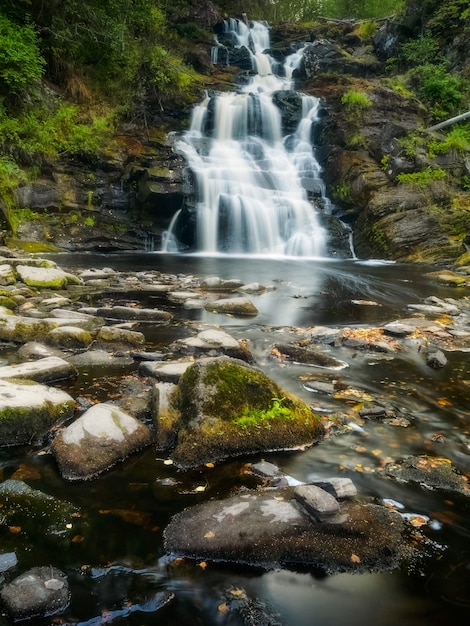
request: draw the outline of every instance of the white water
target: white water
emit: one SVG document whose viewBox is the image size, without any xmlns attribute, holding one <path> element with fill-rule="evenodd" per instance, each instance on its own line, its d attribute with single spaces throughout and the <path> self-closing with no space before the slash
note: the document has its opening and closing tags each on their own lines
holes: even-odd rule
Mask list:
<svg viewBox="0 0 470 626">
<path fill-rule="evenodd" d="M 176 150 L 185 157 L 192 175 L 197 195 L 195 205 L 197 220 L 197 251 L 206 254 L 249 254 L 264 256 L 320 257 L 324 255 L 327 233 L 319 223 L 317 210 L 308 199 L 306 190 L 320 189 L 324 205 L 328 208 L 320 176 L 320 167 L 313 154 L 310 140 L 312 125 L 316 120 L 319 100 L 302 94 L 303 117 L 295 133 L 283 138 L 280 111 L 273 101 L 273 92 L 292 89 L 292 73 L 301 61 L 301 51 L 291 55 L 285 62 L 283 79 L 275 74 L 278 64 L 264 51 L 270 47 L 269 30 L 263 23 L 256 22 L 249 28 L 242 22 L 233 19 L 226 22 L 226 31 L 236 38 L 239 47 L 246 47 L 251 57 L 254 74 L 249 84 L 236 93 L 223 93 L 206 99 L 194 109 L 190 128 L 175 146 Z M 164 238 L 163 252 L 179 250 L 176 238 L 178 215 Z"/>
</svg>

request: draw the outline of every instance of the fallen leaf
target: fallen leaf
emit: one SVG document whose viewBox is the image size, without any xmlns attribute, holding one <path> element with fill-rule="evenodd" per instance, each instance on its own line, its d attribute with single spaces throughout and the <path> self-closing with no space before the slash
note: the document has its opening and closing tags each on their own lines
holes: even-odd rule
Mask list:
<svg viewBox="0 0 470 626">
<path fill-rule="evenodd" d="M 201 485 L 197 486 L 194 490 L 196 492 L 204 492 L 206 490 L 206 486 Z"/>
<path fill-rule="evenodd" d="M 237 588 L 233 588 L 235 589 L 230 590 L 231 595 L 241 598 L 247 598 L 246 593 L 243 589 Z"/>
<path fill-rule="evenodd" d="M 208 462 L 210 463 L 206 463 L 205 466 L 209 468 L 213 468 L 215 467 L 214 463 Z"/>
<path fill-rule="evenodd" d="M 203 570 L 207 568 L 207 563 L 205 561 L 201 561 L 198 565 L 202 570 L 203 568 Z"/>
<path fill-rule="evenodd" d="M 204 536 L 204 538 L 209 539 L 210 539 L 215 537 L 215 533 L 212 531 L 208 531 Z"/>
<path fill-rule="evenodd" d="M 72 543 L 82 543 L 85 539 L 85 537 L 81 535 L 75 535 L 71 540 Z"/>
<path fill-rule="evenodd" d="M 217 608 L 220 613 L 226 613 L 229 609 L 229 608 L 226 602 L 219 604 Z"/>
<path fill-rule="evenodd" d="M 361 561 L 360 557 L 357 555 L 353 553 L 351 556 L 351 562 L 356 563 L 360 563 Z"/>
<path fill-rule="evenodd" d="M 171 465 L 173 464 L 173 460 L 169 459 L 165 459 L 163 463 L 165 464 L 163 465 Z"/>
<path fill-rule="evenodd" d="M 13 534 L 19 534 L 21 531 L 22 530 L 20 526 L 9 526 L 9 532 Z"/>
</svg>

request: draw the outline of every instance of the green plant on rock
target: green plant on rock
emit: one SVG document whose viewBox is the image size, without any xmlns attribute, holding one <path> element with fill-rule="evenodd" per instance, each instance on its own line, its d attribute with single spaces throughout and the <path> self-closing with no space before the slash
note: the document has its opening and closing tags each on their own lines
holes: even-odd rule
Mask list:
<svg viewBox="0 0 470 626">
<path fill-rule="evenodd" d="M 419 38 L 407 42 L 402 45 L 401 51 L 405 61 L 417 65 L 423 65 L 435 63 L 440 61 L 441 53 L 439 45 L 436 39 L 429 34 L 422 34 Z"/>
<path fill-rule="evenodd" d="M 439 154 L 443 154 L 453 150 L 464 153 L 470 151 L 470 124 L 465 124 L 454 128 L 448 132 L 444 140 L 441 141 L 437 140 L 433 140 L 429 143 L 428 152 L 428 156 L 431 158 Z"/>
<path fill-rule="evenodd" d="M 341 102 L 346 110 L 351 113 L 362 111 L 367 108 L 371 106 L 371 101 L 369 97 L 366 93 L 354 90 L 350 90 L 345 92 L 341 98 Z"/>
<path fill-rule="evenodd" d="M 403 184 L 411 185 L 420 188 L 425 188 L 433 182 L 445 180 L 447 176 L 446 172 L 441 168 L 429 166 L 427 168 L 419 172 L 407 173 L 401 173 L 397 175 L 397 181 Z"/>
<path fill-rule="evenodd" d="M 365 20 L 360 22 L 359 26 L 356 31 L 358 36 L 362 40 L 371 40 L 376 33 L 378 29 L 378 23 L 374 20 Z"/>
<path fill-rule="evenodd" d="M 275 419 L 292 419 L 295 417 L 293 411 L 289 408 L 283 405 L 285 398 L 280 398 L 274 397 L 272 399 L 272 403 L 271 407 L 265 410 L 254 408 L 245 408 L 242 416 L 233 420 L 233 423 L 242 428 L 257 427 L 263 426 L 269 428 L 269 421 Z"/>
</svg>

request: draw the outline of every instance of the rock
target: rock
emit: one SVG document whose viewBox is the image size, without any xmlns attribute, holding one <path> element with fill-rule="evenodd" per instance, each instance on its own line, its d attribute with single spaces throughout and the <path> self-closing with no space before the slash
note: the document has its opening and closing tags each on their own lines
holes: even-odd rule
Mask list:
<svg viewBox="0 0 470 626">
<path fill-rule="evenodd" d="M 432 457 L 424 455 L 407 457 L 401 461 L 389 463 L 385 466 L 384 471 L 385 475 L 392 477 L 402 482 L 410 482 L 417 483 L 429 489 L 438 489 L 463 494 L 470 497 L 470 489 L 467 477 L 459 474 L 453 466 L 450 460 L 440 457 Z"/>
<path fill-rule="evenodd" d="M 194 362 L 193 360 L 185 360 L 181 361 L 165 361 L 161 362 L 151 361 L 146 361 L 140 364 L 139 363 L 138 372 L 140 376 L 149 376 L 157 379 L 163 382 L 169 382 L 176 383 L 186 371 Z"/>
<path fill-rule="evenodd" d="M 294 489 L 294 496 L 298 502 L 300 502 L 311 516 L 318 521 L 321 521 L 328 517 L 335 515 L 339 511 L 340 506 L 336 498 L 326 491 L 316 485 L 300 485 Z"/>
<path fill-rule="evenodd" d="M 314 416 L 308 405 L 283 389 L 261 371 L 239 360 L 225 357 L 203 359 L 193 364 L 181 377 L 172 407 L 179 411 L 181 418 L 177 435 L 177 442 L 171 458 L 181 467 L 193 467 L 244 454 L 296 448 L 313 444 L 323 437 L 323 426 L 318 417 Z"/>
<path fill-rule="evenodd" d="M 63 288 L 70 283 L 77 283 L 81 282 L 78 278 L 66 272 L 59 268 L 52 268 L 34 267 L 22 265 L 16 265 L 16 271 L 21 281 L 31 287 L 55 289 L 59 289 Z"/>
<path fill-rule="evenodd" d="M 288 486 L 288 481 L 279 468 L 272 463 L 263 460 L 263 461 L 251 465 L 250 470 L 253 475 L 260 478 L 271 486 L 275 487 Z"/>
<path fill-rule="evenodd" d="M 69 480 L 76 480 L 92 478 L 110 468 L 116 463 L 124 459 L 133 452 L 151 443 L 152 439 L 152 432 L 146 426 L 114 405 L 103 403 L 94 405 L 72 424 L 60 432 L 52 443 L 52 450 L 58 463 L 62 476 Z"/>
<path fill-rule="evenodd" d="M 305 334 L 309 339 L 313 343 L 317 343 L 333 345 L 336 338 L 341 334 L 341 329 L 325 327 L 317 326 L 308 330 Z"/>
<path fill-rule="evenodd" d="M 49 356 L 35 361 L 0 367 L 0 379 L 23 379 L 32 380 L 39 383 L 50 383 L 73 378 L 78 374 L 74 366 L 58 356 Z"/>
<path fill-rule="evenodd" d="M 223 331 L 215 329 L 209 329 L 200 332 L 196 337 L 185 338 L 181 338 L 169 346 L 170 351 L 177 354 L 192 354 L 198 356 L 204 355 L 209 356 L 218 356 L 225 355 L 243 360 L 249 362 L 253 362 L 253 356 L 247 347 L 227 333 Z"/>
<path fill-rule="evenodd" d="M 69 605 L 71 596 L 66 575 L 59 570 L 51 566 L 45 567 L 36 567 L 29 570 L 5 586 L 0 593 L 1 598 L 13 620 L 19 620 L 48 617 L 63 612 Z"/>
<path fill-rule="evenodd" d="M 338 370 L 348 367 L 347 363 L 322 352 L 293 344 L 276 344 L 270 353 L 280 359 L 297 363 L 329 369 Z"/>
<path fill-rule="evenodd" d="M 281 567 L 321 569 L 329 573 L 377 571 L 390 569 L 398 566 L 403 558 L 409 556 L 410 550 L 402 536 L 404 523 L 399 514 L 380 506 L 347 502 L 342 504 L 340 513 L 319 523 L 311 518 L 293 498 L 293 487 L 254 493 L 242 493 L 224 500 L 212 500 L 185 510 L 173 517 L 164 532 L 165 550 L 174 556 L 223 563 L 241 564 L 270 569 Z"/>
<path fill-rule="evenodd" d="M 126 368 L 126 369 L 134 363 L 134 359 L 129 355 L 122 355 L 116 356 L 109 352 L 102 350 L 89 350 L 83 353 L 73 355 L 68 357 L 68 362 L 80 369 L 93 368 L 95 375 L 98 367 L 109 373 L 110 368 L 115 368 L 119 369 Z"/>
<path fill-rule="evenodd" d="M 440 350 L 437 349 L 432 351 L 428 351 L 426 359 L 426 364 L 434 369 L 437 369 L 445 367 L 447 363 L 447 359 L 444 353 Z"/>
<path fill-rule="evenodd" d="M 10 264 L 0 264 L 0 285 L 10 285 L 16 283 L 16 276 L 14 271 Z"/>
<path fill-rule="evenodd" d="M 58 389 L 47 387 L 38 383 L 14 382 L 0 379 L 0 439 L 1 445 L 6 446 L 28 444 L 37 439 L 42 439 L 50 428 L 73 415 L 75 403 L 72 397 Z"/>
<path fill-rule="evenodd" d="M 27 361 L 46 358 L 52 356 L 62 358 L 63 354 L 61 350 L 56 349 L 39 342 L 31 341 L 19 347 L 17 353 L 21 360 Z"/>
<path fill-rule="evenodd" d="M 177 385 L 169 382 L 159 382 L 154 385 L 153 402 L 153 408 L 154 420 L 156 428 L 156 447 L 160 450 L 167 450 L 174 447 L 176 441 L 177 431 L 179 427 L 180 417 L 179 411 L 174 408 L 174 397 L 177 392 Z"/>
<path fill-rule="evenodd" d="M 63 348 L 69 350 L 83 350 L 89 347 L 93 341 L 93 336 L 86 330 L 73 326 L 61 326 L 50 331 L 43 340 L 53 346 Z"/>
<path fill-rule="evenodd" d="M 0 574 L 16 566 L 18 561 L 15 552 L 10 552 L 8 553 L 4 553 L 0 554 Z"/>
<path fill-rule="evenodd" d="M 468 281 L 468 278 L 460 274 L 458 274 L 449 270 L 439 270 L 441 271 L 427 273 L 426 276 L 430 278 L 439 284 L 452 287 L 461 287 L 466 285 Z"/>
<path fill-rule="evenodd" d="M 219 313 L 243 317 L 254 317 L 258 315 L 258 310 L 248 298 L 242 297 L 238 297 L 236 298 L 232 298 L 210 301 L 205 304 L 205 309 L 213 313 Z"/>
<path fill-rule="evenodd" d="M 360 409 L 359 414 L 361 418 L 368 419 L 379 419 L 387 416 L 387 411 L 385 407 L 379 406 L 367 406 L 369 407 L 364 407 Z"/>
<path fill-rule="evenodd" d="M 2 516 L 0 520 L 0 527 L 7 529 L 12 527 L 21 528 L 22 533 L 28 536 L 30 540 L 44 542 L 55 547 L 68 548 L 74 536 L 82 531 L 83 521 L 80 515 L 80 510 L 70 503 L 32 488 L 21 480 L 9 479 L 0 484 L 0 501 L 2 509 Z"/>
<path fill-rule="evenodd" d="M 413 334 L 416 330 L 415 326 L 408 325 L 404 323 L 396 322 L 392 322 L 384 325 L 383 328 L 384 332 L 389 335 L 399 337 L 404 337 L 408 335 Z"/>
<path fill-rule="evenodd" d="M 136 320 L 140 322 L 151 322 L 164 323 L 170 321 L 173 317 L 170 312 L 154 309 L 137 308 L 122 306 L 114 306 L 112 307 L 99 307 L 96 312 L 97 315 L 108 320 Z"/>
<path fill-rule="evenodd" d="M 145 337 L 143 333 L 129 330 L 112 326 L 105 326 L 100 329 L 95 342 L 94 347 L 98 349 L 102 349 L 111 351 L 134 350 L 145 346 Z"/>
<path fill-rule="evenodd" d="M 310 480 L 309 483 L 317 486 L 326 491 L 335 497 L 341 499 L 355 497 L 357 494 L 357 490 L 351 479 L 340 477 L 333 477 L 333 478 L 313 480 Z"/>
</svg>

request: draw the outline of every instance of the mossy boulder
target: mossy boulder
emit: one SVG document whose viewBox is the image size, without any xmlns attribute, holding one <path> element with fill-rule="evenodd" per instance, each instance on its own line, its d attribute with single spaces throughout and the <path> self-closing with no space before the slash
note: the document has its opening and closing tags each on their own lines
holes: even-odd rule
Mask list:
<svg viewBox="0 0 470 626">
<path fill-rule="evenodd" d="M 17 265 L 16 271 L 21 281 L 31 287 L 54 289 L 60 289 L 65 287 L 70 283 L 78 283 L 81 281 L 78 278 L 66 272 L 59 268 L 55 268 L 33 267 L 25 265 Z"/>
<path fill-rule="evenodd" d="M 12 382 L 5 380 L 0 380 L 0 445 L 7 446 L 29 444 L 32 440 L 43 437 L 52 426 L 72 416 L 74 411 L 75 403 L 74 399 L 62 390 L 52 388 L 30 381 L 18 381 Z"/>
<path fill-rule="evenodd" d="M 171 399 L 171 409 L 177 409 L 180 418 L 172 423 L 176 431 L 176 444 L 172 456 L 175 463 L 182 467 L 196 467 L 204 464 L 246 454 L 298 448 L 311 445 L 323 437 L 323 425 L 307 404 L 282 388 L 260 370 L 239 360 L 225 357 L 203 359 L 190 366 L 179 380 L 177 392 Z M 168 423 L 163 428 L 168 430 Z"/>
</svg>

